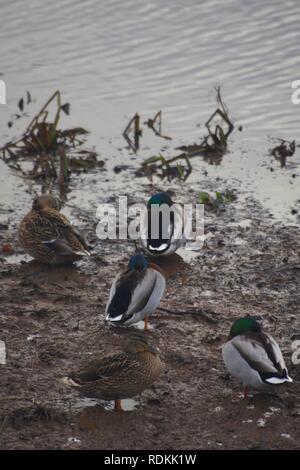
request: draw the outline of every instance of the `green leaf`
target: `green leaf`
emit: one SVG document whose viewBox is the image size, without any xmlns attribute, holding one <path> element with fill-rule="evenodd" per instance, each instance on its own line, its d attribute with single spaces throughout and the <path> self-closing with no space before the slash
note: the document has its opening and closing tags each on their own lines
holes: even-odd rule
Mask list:
<svg viewBox="0 0 300 470">
<path fill-rule="evenodd" d="M 203 191 L 199 193 L 199 200 L 201 204 L 209 204 L 211 202 L 211 198 L 209 194 L 206 192 Z"/>
<path fill-rule="evenodd" d="M 217 201 L 222 203 L 224 200 L 222 193 L 218 191 L 215 192 L 216 199 Z"/>
</svg>

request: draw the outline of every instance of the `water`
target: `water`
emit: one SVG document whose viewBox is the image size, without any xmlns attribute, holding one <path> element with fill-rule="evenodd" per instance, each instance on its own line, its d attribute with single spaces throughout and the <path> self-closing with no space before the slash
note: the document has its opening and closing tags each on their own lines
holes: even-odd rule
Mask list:
<svg viewBox="0 0 300 470">
<path fill-rule="evenodd" d="M 141 148 L 136 158 L 129 154 L 121 135 L 130 117 L 138 110 L 144 122 L 161 108 L 163 112 L 163 133 L 173 137 L 165 156 L 176 155 L 175 146 L 199 141 L 204 132 L 204 123 L 215 108 L 214 86 L 221 85 L 223 97 L 236 124 L 243 126 L 243 132 L 235 131 L 230 140 L 229 151 L 219 165 L 210 165 L 200 157 L 192 159 L 193 171 L 187 184 L 198 191 L 205 170 L 207 180 L 226 179 L 229 185 L 254 196 L 279 219 L 291 223 L 298 221 L 291 213 L 291 208 L 299 208 L 299 173 L 300 151 L 288 160 L 286 168 L 280 168 L 280 163 L 268 155 L 268 149 L 276 144 L 271 138 L 297 139 L 299 134 L 300 107 L 291 103 L 292 82 L 300 78 L 299 39 L 300 3 L 296 0 L 283 2 L 279 0 L 232 0 L 225 3 L 220 0 L 199 1 L 129 0 L 44 1 L 36 0 L 8 2 L 0 0 L 1 14 L 0 47 L 0 73 L 7 86 L 7 105 L 0 105 L 0 139 L 2 144 L 22 131 L 27 120 L 20 121 L 11 131 L 5 125 L 15 111 L 18 100 L 28 89 L 36 100 L 30 109 L 36 112 L 57 88 L 61 91 L 64 101 L 71 101 L 71 115 L 62 121 L 65 126 L 81 125 L 91 131 L 89 142 L 106 162 L 106 171 L 79 177 L 68 200 L 89 209 L 108 197 L 129 193 L 128 184 L 132 184 L 132 171 L 128 170 L 116 175 L 109 171 L 117 164 L 129 164 L 135 170 L 145 158 L 159 152 L 166 141 L 153 136 L 151 130 L 145 128 Z M 17 219 L 25 213 L 24 204 L 30 204 L 32 188 L 39 190 L 39 185 L 23 181 L 0 161 L 0 199 L 4 207 L 14 208 Z M 148 180 L 142 177 L 135 186 L 135 198 L 143 198 L 149 191 Z"/>
<path fill-rule="evenodd" d="M 76 401 L 72 402 L 72 408 L 78 410 L 83 411 L 89 408 L 93 408 L 98 405 L 102 408 L 107 411 L 114 411 L 114 401 L 106 401 L 95 399 L 83 397 L 84 398 L 77 398 Z M 133 411 L 138 408 L 139 403 L 137 399 L 123 399 L 121 403 L 122 409 L 127 412 Z"/>
</svg>

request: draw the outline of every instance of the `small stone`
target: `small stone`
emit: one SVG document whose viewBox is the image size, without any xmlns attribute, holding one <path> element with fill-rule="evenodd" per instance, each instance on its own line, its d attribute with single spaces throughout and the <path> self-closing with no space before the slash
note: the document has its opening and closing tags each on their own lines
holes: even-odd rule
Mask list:
<svg viewBox="0 0 300 470">
<path fill-rule="evenodd" d="M 259 428 L 264 428 L 266 425 L 266 420 L 265 420 L 262 418 L 261 418 L 256 422 L 256 426 Z"/>
<path fill-rule="evenodd" d="M 221 412 L 223 409 L 223 407 L 219 406 L 217 406 L 214 411 L 217 413 Z"/>
<path fill-rule="evenodd" d="M 70 437 L 69 439 L 68 437 L 68 443 L 71 444 L 80 444 L 81 442 L 82 441 L 78 438 L 74 437 Z"/>
</svg>

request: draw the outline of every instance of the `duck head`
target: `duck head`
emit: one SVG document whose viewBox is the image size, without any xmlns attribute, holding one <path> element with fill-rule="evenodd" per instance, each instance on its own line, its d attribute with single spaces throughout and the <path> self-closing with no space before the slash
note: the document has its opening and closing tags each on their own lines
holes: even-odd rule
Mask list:
<svg viewBox="0 0 300 470">
<path fill-rule="evenodd" d="M 142 271 L 148 267 L 149 266 L 149 262 L 146 259 L 142 254 L 134 254 L 136 255 L 132 256 L 128 264 L 128 268 L 132 270 Z"/>
<path fill-rule="evenodd" d="M 54 209 L 59 211 L 61 208 L 61 203 L 60 199 L 52 195 L 40 195 L 42 196 L 37 196 L 33 201 L 32 209 L 35 210 L 41 210 L 47 208 L 49 208 Z"/>
<path fill-rule="evenodd" d="M 235 321 L 232 326 L 230 331 L 229 338 L 231 339 L 236 336 L 252 332 L 255 333 L 259 333 L 263 330 L 260 324 L 255 317 L 247 316 L 246 316 Z"/>
<path fill-rule="evenodd" d="M 171 198 L 168 193 L 161 192 L 163 193 L 157 193 L 152 196 L 149 200 L 147 204 L 148 209 L 149 208 L 153 205 L 158 205 L 167 204 L 168 206 L 172 206 L 173 204 L 173 202 Z"/>
</svg>

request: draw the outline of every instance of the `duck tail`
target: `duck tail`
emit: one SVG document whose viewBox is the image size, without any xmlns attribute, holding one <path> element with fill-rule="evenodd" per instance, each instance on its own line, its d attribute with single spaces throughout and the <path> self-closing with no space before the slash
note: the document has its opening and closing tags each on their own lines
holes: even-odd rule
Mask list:
<svg viewBox="0 0 300 470">
<path fill-rule="evenodd" d="M 111 317 L 109 314 L 108 312 L 105 318 L 105 320 L 111 323 L 118 322 L 122 321 L 123 315 L 119 315 L 115 317 Z"/>
<path fill-rule="evenodd" d="M 287 375 L 286 377 L 270 377 L 265 379 L 265 382 L 272 385 L 278 385 L 282 384 L 286 382 L 293 382 L 293 379 Z"/>
<path fill-rule="evenodd" d="M 81 256 L 91 256 L 91 254 L 88 250 L 84 250 L 82 251 L 78 251 L 74 252 L 76 255 Z"/>
<path fill-rule="evenodd" d="M 76 255 L 81 257 L 84 256 L 90 256 L 90 252 L 84 248 L 81 250 L 74 251 L 74 250 L 65 239 L 53 239 L 51 240 L 42 241 L 44 242 L 42 243 L 58 255 L 63 256 L 69 256 Z"/>
</svg>

